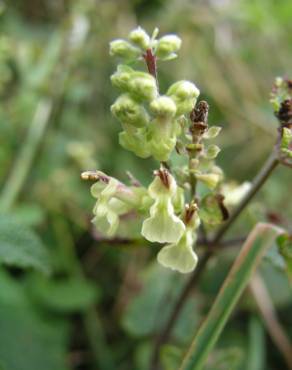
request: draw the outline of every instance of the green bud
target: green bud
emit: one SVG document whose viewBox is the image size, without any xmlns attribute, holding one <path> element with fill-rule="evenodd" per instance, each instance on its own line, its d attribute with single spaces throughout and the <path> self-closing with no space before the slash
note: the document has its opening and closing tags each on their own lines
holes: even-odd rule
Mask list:
<svg viewBox="0 0 292 370">
<path fill-rule="evenodd" d="M 129 89 L 129 82 L 131 78 L 131 75 L 133 71 L 133 69 L 128 66 L 124 65 L 119 65 L 116 72 L 111 76 L 111 81 L 113 85 L 114 86 L 124 91 L 128 91 Z"/>
<path fill-rule="evenodd" d="M 210 159 L 215 159 L 219 153 L 220 152 L 220 148 L 216 145 L 210 145 L 206 150 L 204 154 L 206 158 L 212 160 Z"/>
<path fill-rule="evenodd" d="M 146 31 L 140 27 L 137 28 L 130 32 L 129 37 L 130 41 L 131 41 L 136 45 L 141 48 L 145 50 L 150 47 L 150 38 Z"/>
<path fill-rule="evenodd" d="M 198 258 L 196 254 L 193 250 L 193 244 L 195 243 L 196 237 L 195 233 L 191 229 L 187 229 L 181 238 L 178 243 L 174 243 L 166 246 L 161 249 L 157 256 L 158 262 L 165 267 L 178 271 L 182 273 L 188 273 L 194 270 L 197 264 Z"/>
<path fill-rule="evenodd" d="M 146 110 L 142 105 L 138 103 L 127 94 L 122 94 L 111 107 L 111 111 L 114 116 L 123 123 L 124 123 L 138 127 L 142 127 L 148 124 L 149 120 L 149 117 Z"/>
<path fill-rule="evenodd" d="M 291 129 L 284 127 L 282 133 L 282 137 L 280 147 L 281 153 L 285 156 L 292 158 L 292 129 Z"/>
<path fill-rule="evenodd" d="M 220 180 L 220 175 L 216 173 L 200 174 L 196 173 L 198 174 L 195 174 L 197 180 L 201 181 L 202 182 L 208 187 L 212 190 L 215 189 L 218 184 Z"/>
<path fill-rule="evenodd" d="M 167 60 L 172 59 L 176 57 L 176 52 L 180 49 L 181 45 L 181 40 L 178 36 L 174 35 L 166 35 L 158 40 L 155 53 L 158 58 L 163 60 Z"/>
<path fill-rule="evenodd" d="M 152 112 L 156 115 L 163 117 L 167 117 L 169 118 L 174 117 L 174 116 L 176 112 L 176 106 L 174 102 L 170 97 L 165 96 L 161 96 L 153 100 L 150 104 L 150 108 Z"/>
<path fill-rule="evenodd" d="M 158 96 L 158 93 L 157 86 L 155 78 L 151 75 L 147 73 L 138 71 L 136 71 L 132 73 L 131 78 L 129 82 L 129 90 L 130 94 L 138 100 L 145 101 L 150 101 L 154 99 Z"/>
<path fill-rule="evenodd" d="M 148 134 L 149 142 L 149 148 L 154 158 L 159 161 L 167 161 L 169 158 L 171 153 L 175 147 L 176 143 L 176 138 L 180 131 L 180 127 L 175 119 L 163 118 L 162 119 L 158 117 L 152 121 L 149 126 L 149 136 Z"/>
<path fill-rule="evenodd" d="M 140 49 L 132 45 L 128 42 L 122 39 L 117 39 L 110 42 L 110 55 L 113 56 L 122 58 L 126 60 L 134 60 L 140 57 L 141 53 Z"/>
<path fill-rule="evenodd" d="M 192 83 L 188 81 L 184 80 L 177 82 L 170 86 L 170 87 L 167 92 L 168 97 L 169 96 L 174 96 L 180 100 L 184 100 L 193 99 L 198 97 L 200 93 L 199 89 Z"/>
<path fill-rule="evenodd" d="M 119 134 L 119 142 L 122 147 L 126 149 L 135 153 L 138 157 L 145 158 L 149 157 L 151 154 L 148 147 L 146 133 L 147 135 L 147 132 L 145 128 L 140 128 L 142 129 L 138 129 L 134 132 L 130 132 L 124 131 Z"/>
</svg>

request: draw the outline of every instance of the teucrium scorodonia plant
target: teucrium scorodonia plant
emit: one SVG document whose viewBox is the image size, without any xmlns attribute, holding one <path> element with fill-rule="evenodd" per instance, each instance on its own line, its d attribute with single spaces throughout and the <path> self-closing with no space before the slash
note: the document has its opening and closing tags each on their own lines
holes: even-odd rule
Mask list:
<svg viewBox="0 0 292 370">
<path fill-rule="evenodd" d="M 96 180 L 90 191 L 97 201 L 93 211 L 94 215 L 93 222 L 98 230 L 110 237 L 118 236 L 120 221 L 133 223 L 133 214 L 140 228 L 140 234 L 150 242 L 163 244 L 158 254 L 158 263 L 183 273 L 191 272 L 196 266 L 198 258 L 194 250 L 200 225 L 203 224 L 207 230 L 219 224 L 229 216 L 223 203 L 222 186 L 223 172 L 214 162 L 220 150 L 218 146 L 208 143 L 220 133 L 220 127 L 208 127 L 208 104 L 203 101 L 197 102 L 200 92 L 194 83 L 184 80 L 175 82 L 164 92 L 159 91 L 157 71 L 157 62 L 176 58 L 181 45 L 181 39 L 175 35 L 167 35 L 157 39 L 159 30 L 155 29 L 151 37 L 140 26 L 129 34 L 128 40 L 118 39 L 110 42 L 110 54 L 121 61 L 111 78 L 112 83 L 121 93 L 111 107 L 112 114 L 120 122 L 122 130 L 119 135 L 119 144 L 142 159 L 152 157 L 159 163 L 147 188 L 139 184 L 127 185 L 99 171 L 82 173 L 82 178 Z M 170 168 L 167 164 L 174 152 L 185 157 L 186 164 L 181 168 Z M 148 67 L 143 70 L 135 69 L 137 61 Z"/>
</svg>

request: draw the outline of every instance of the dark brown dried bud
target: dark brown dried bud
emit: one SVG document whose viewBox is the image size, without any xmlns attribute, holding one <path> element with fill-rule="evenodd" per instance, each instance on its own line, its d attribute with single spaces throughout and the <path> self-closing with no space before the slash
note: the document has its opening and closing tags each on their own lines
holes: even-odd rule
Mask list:
<svg viewBox="0 0 292 370">
<path fill-rule="evenodd" d="M 288 125 L 292 124 L 292 99 L 287 99 L 282 102 L 279 110 L 276 114 L 277 118 L 280 120 L 281 124 L 285 126 L 288 124 Z"/>
<path fill-rule="evenodd" d="M 208 103 L 205 101 L 200 101 L 192 111 L 190 114 L 190 118 L 193 123 L 197 123 L 199 122 L 202 124 L 206 124 L 208 119 L 208 115 L 209 107 Z"/>
</svg>

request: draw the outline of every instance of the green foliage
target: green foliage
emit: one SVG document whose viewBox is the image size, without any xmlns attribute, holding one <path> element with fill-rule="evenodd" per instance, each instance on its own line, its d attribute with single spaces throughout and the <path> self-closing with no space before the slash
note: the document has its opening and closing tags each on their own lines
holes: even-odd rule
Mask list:
<svg viewBox="0 0 292 370">
<path fill-rule="evenodd" d="M 186 2 L 179 0 L 123 1 L 109 0 L 97 3 L 90 0 L 9 0 L 0 2 L 0 211 L 0 370 L 149 369 L 156 335 L 163 327 L 188 277 L 159 266 L 154 258 L 165 245 L 152 244 L 141 238 L 143 220 L 150 217 L 149 210 L 155 200 L 148 195 L 151 174 L 159 166 L 151 154 L 160 159 L 168 158 L 179 191 L 172 200 L 175 217 L 182 214 L 184 202 L 190 202 L 186 145 L 191 144 L 188 128 L 190 101 L 182 99 L 183 93 L 174 82 L 190 78 L 200 89 L 202 98 L 210 104 L 209 122 L 212 126 L 203 134 L 200 164 L 194 159 L 191 164 L 194 176 L 198 176 L 196 189 L 200 199 L 213 192 L 212 186 L 225 196 L 224 204 L 231 212 L 250 188 L 250 182 L 275 142 L 276 121 L 267 98 L 275 76 L 289 74 L 292 48 L 291 0 L 202 1 Z M 260 333 L 269 338 L 266 327 L 251 324 L 256 314 L 248 290 L 237 306 L 216 347 L 211 353 L 205 366 L 211 369 L 227 368 L 244 354 L 243 369 L 250 365 L 257 366 L 260 355 L 264 370 L 287 368 L 279 351 L 270 339 L 260 345 Z M 220 244 L 196 287 L 189 296 L 166 345 L 161 347 L 160 358 L 163 370 L 177 369 L 191 337 L 207 314 L 228 271 L 238 252 L 238 242 L 227 248 Z M 289 229 L 292 214 L 290 198 L 291 171 L 280 167 L 230 230 L 227 239 L 241 240 L 256 222 L 270 219 Z M 291 338 L 291 290 L 287 276 L 288 259 L 281 253 L 286 249 L 274 245 L 260 270 L 280 321 Z M 88 196 L 88 185 L 79 180 L 79 171 L 98 169 L 121 180 L 134 194 L 119 193 L 113 204 L 103 203 L 116 215 L 108 221 L 104 216 L 97 230 L 90 222 L 94 200 Z M 109 42 L 117 36 L 130 44 L 131 57 L 139 55 L 139 61 L 119 60 L 120 66 L 112 77 L 113 88 L 108 79 L 116 68 L 108 49 Z M 160 97 L 156 97 L 153 79 L 142 80 L 148 72 L 142 54 L 152 41 L 159 54 L 158 69 Z M 160 127 L 149 125 L 164 116 L 178 124 L 168 133 L 162 147 Z M 284 98 L 288 98 L 287 85 L 271 98 L 276 112 Z M 109 109 L 118 99 L 117 89 L 132 100 L 120 105 L 112 117 Z M 225 171 L 224 187 L 220 170 L 206 161 L 218 154 L 214 144 L 221 148 L 218 163 Z M 109 241 L 105 231 L 118 220 L 117 236 Z M 200 260 L 206 248 L 199 234 L 196 252 Z M 139 22 L 148 31 L 159 25 L 151 36 L 139 28 L 128 34 Z M 124 214 L 125 203 L 139 199 L 129 214 Z M 284 140 L 282 159 L 286 161 L 290 143 Z M 135 82 L 128 86 L 127 77 L 138 70 L 144 73 L 135 75 Z M 218 226 L 207 224 L 207 234 L 212 234 Z M 177 119 L 182 112 L 187 112 L 184 120 Z M 180 138 L 175 149 L 173 136 Z M 120 54 L 130 51 L 122 45 Z M 128 126 L 118 123 L 128 118 Z M 183 43 L 172 37 L 179 34 Z M 220 137 L 218 125 L 224 128 Z M 152 145 L 140 145 L 146 141 Z"/>
<path fill-rule="evenodd" d="M 36 234 L 28 228 L 17 222 L 12 218 L 7 215 L 2 214 L 0 217 L 0 263 L 6 265 L 21 268 L 32 268 L 47 274 L 51 271 L 51 265 L 48 251 Z"/>
</svg>

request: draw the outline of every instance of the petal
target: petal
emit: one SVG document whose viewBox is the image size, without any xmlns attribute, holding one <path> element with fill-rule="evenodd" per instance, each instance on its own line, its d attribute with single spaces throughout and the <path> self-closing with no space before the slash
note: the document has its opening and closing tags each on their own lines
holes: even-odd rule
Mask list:
<svg viewBox="0 0 292 370">
<path fill-rule="evenodd" d="M 161 249 L 157 256 L 158 262 L 165 267 L 173 269 L 178 271 L 182 273 L 188 273 L 194 270 L 197 264 L 198 258 L 195 252 L 193 251 L 192 246 L 193 236 L 187 236 L 191 234 L 185 233 L 184 235 L 177 244 L 171 244 L 166 246 Z"/>
<path fill-rule="evenodd" d="M 141 234 L 148 240 L 152 242 L 167 243 L 176 243 L 181 237 L 184 232 L 185 228 L 184 224 L 174 213 L 173 207 L 169 198 L 166 202 L 162 202 L 156 201 L 150 210 L 151 217 L 148 218 L 143 222 Z"/>
</svg>

